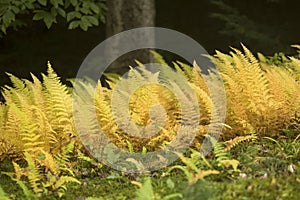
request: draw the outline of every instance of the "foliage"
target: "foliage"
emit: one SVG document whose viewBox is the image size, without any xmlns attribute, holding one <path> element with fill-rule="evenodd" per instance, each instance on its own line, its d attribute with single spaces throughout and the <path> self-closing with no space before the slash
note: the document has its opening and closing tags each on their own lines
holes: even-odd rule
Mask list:
<svg viewBox="0 0 300 200">
<path fill-rule="evenodd" d="M 29 153 L 25 151 L 24 155 L 27 163 L 27 166 L 23 168 L 17 163 L 13 162 L 15 173 L 4 173 L 12 178 L 12 180 L 16 181 L 23 190 L 26 197 L 31 199 L 36 196 L 31 193 L 31 190 L 28 189 L 24 183 L 28 182 L 23 179 L 23 175 L 27 178 L 31 188 L 35 194 L 39 197 L 42 195 L 46 195 L 52 192 L 56 191 L 59 197 L 63 196 L 67 188 L 66 183 L 70 182 L 74 182 L 79 184 L 82 183 L 74 177 L 66 175 L 71 172 L 70 169 L 64 168 L 69 160 L 65 158 L 64 162 L 52 157 L 52 155 L 37 148 L 35 148 L 36 154 Z M 67 157 L 67 154 L 65 155 L 60 154 L 60 157 Z M 72 144 L 71 147 L 67 147 L 64 149 L 68 149 L 74 147 Z"/>
<path fill-rule="evenodd" d="M 235 36 L 237 41 L 244 41 L 248 39 L 252 39 L 252 40 L 266 43 L 270 43 L 271 41 L 270 37 L 267 35 L 262 33 L 259 28 L 257 23 L 256 23 L 246 15 L 242 14 L 238 9 L 226 3 L 222 0 L 215 0 L 211 2 L 223 11 L 218 13 L 213 13 L 212 16 L 213 17 L 220 20 L 224 22 L 225 26 L 223 30 L 220 31 L 220 33 L 226 35 Z"/>
<path fill-rule="evenodd" d="M 218 29 L 219 34 L 228 38 L 234 45 L 238 45 L 236 42 L 242 41 L 252 45 L 252 48 L 256 48 L 256 50 L 263 49 L 271 53 L 275 52 L 268 47 L 272 46 L 279 49 L 285 49 L 285 52 L 292 52 L 286 44 L 291 43 L 286 41 L 286 38 L 282 37 L 278 30 L 282 28 L 283 24 L 290 20 L 277 14 L 277 9 L 286 10 L 287 14 L 291 8 L 282 8 L 288 5 L 293 5 L 291 4 L 285 4 L 285 2 L 281 0 L 262 0 L 258 2 L 252 2 L 242 3 L 238 1 L 220 0 L 212 0 L 211 3 L 214 7 L 214 11 L 210 14 L 212 19 L 215 19 L 217 24 L 219 22 L 221 28 Z M 264 19 L 261 18 L 261 14 L 267 7 L 269 11 L 264 13 Z M 281 56 L 277 52 L 274 56 L 274 61 Z M 291 19 L 292 15 L 290 15 Z"/>
<path fill-rule="evenodd" d="M 288 66 L 284 67 L 275 67 L 271 65 L 260 63 L 247 48 L 243 46 L 245 54 L 235 49 L 231 54 L 231 56 L 218 52 L 214 59 L 225 83 L 225 87 L 227 95 L 227 113 L 226 124 L 230 125 L 232 129 L 228 130 L 227 137 L 232 133 L 229 132 L 254 132 L 262 134 L 277 135 L 279 130 L 292 126 L 294 117 L 299 110 L 299 83 L 292 72 L 292 68 Z M 298 61 L 295 57 L 290 60 L 294 59 Z"/>
<path fill-rule="evenodd" d="M 250 136 L 246 136 L 242 137 L 237 137 L 232 140 L 224 142 L 217 142 L 213 137 L 208 137 L 213 145 L 213 152 L 214 159 L 207 159 L 201 152 L 191 149 L 191 153 L 189 157 L 177 153 L 180 159 L 186 166 L 176 165 L 169 168 L 168 173 L 175 169 L 182 170 L 187 178 L 190 184 L 193 184 L 200 180 L 203 180 L 207 176 L 214 174 L 219 174 L 223 166 L 227 171 L 231 166 L 234 172 L 238 171 L 237 167 L 238 167 L 240 161 L 231 158 L 229 151 L 232 147 L 230 146 L 225 147 L 224 144 L 229 143 L 234 143 L 234 147 L 243 141 L 249 140 Z M 251 139 L 255 139 L 252 136 Z"/>
<path fill-rule="evenodd" d="M 166 196 L 162 197 L 161 197 L 157 194 L 155 194 L 152 184 L 151 178 L 150 177 L 146 177 L 145 179 L 144 177 L 144 181 L 142 184 L 138 182 L 132 182 L 135 184 L 139 186 L 140 187 L 137 191 L 137 195 L 136 200 L 167 200 L 175 198 L 182 198 L 182 194 L 178 193 L 170 194 Z"/>
<path fill-rule="evenodd" d="M 59 79 L 49 64 L 48 69 L 48 75 L 43 75 L 44 80 L 43 84 L 32 74 L 33 82 L 19 79 L 13 75 L 9 74 L 14 87 L 5 87 L 3 94 L 6 101 L 6 109 L 3 110 L 3 118 L 5 122 L 1 128 L 1 140 L 3 141 L 1 151 L 1 160 L 8 156 L 11 158 L 11 153 L 15 153 L 21 159 L 25 159 L 28 166 L 23 169 L 17 162 L 13 162 L 15 171 L 14 178 L 27 194 L 28 192 L 23 183 L 23 176 L 27 177 L 31 187 L 36 194 L 47 194 L 48 192 L 58 190 L 58 194 L 62 195 L 65 189 L 65 183 L 70 182 L 79 182 L 74 178 L 66 174 L 70 173 L 72 175 L 72 169 L 69 162 L 70 154 L 72 154 L 75 146 L 80 144 L 72 125 L 73 123 L 71 116 L 71 97 L 68 93 L 66 87 L 60 83 Z"/>
<path fill-rule="evenodd" d="M 22 80 L 10 74 L 9 75 L 14 87 L 6 86 L 3 91 L 3 95 L 6 101 L 6 104 L 2 110 L 2 119 L 4 122 L 1 128 L 1 135 L 0 137 L 3 142 L 3 150 L 0 154 L 2 160 L 6 153 L 12 148 L 21 155 L 23 151 L 34 154 L 35 149 L 38 148 L 55 156 L 62 152 L 65 147 L 72 142 L 76 142 L 76 146 L 80 144 L 73 126 L 71 100 L 71 95 L 68 93 L 65 85 L 61 84 L 59 79 L 49 64 L 48 67 L 48 75 L 43 75 L 44 80 L 43 84 L 32 74 L 33 83 L 27 80 Z"/>
<path fill-rule="evenodd" d="M 36 195 L 45 197 L 54 191 L 56 198 L 64 195 L 69 186 L 78 187 L 73 185 L 80 182 L 74 175 L 84 178 L 84 174 L 74 167 L 83 160 L 87 161 L 94 168 L 99 165 L 85 155 L 80 139 L 89 141 L 91 145 L 101 145 L 101 141 L 93 139 L 98 135 L 96 124 L 100 124 L 107 137 L 119 147 L 131 152 L 144 152 L 160 149 L 172 140 L 182 121 L 186 120 L 179 112 L 182 106 L 171 90 L 158 84 L 159 78 L 166 77 L 172 79 L 173 72 L 168 66 L 157 72 L 151 72 L 141 65 L 139 70 L 133 69 L 129 71 L 127 79 L 109 75 L 109 87 L 105 87 L 99 82 L 78 81 L 83 92 L 82 100 L 93 99 L 92 109 L 96 111 L 97 120 L 93 121 L 88 113 L 82 113 L 81 119 L 82 127 L 75 127 L 73 120 L 72 103 L 72 97 L 67 87 L 60 82 L 59 78 L 49 64 L 47 75 L 42 75 L 43 83 L 32 74 L 32 81 L 20 79 L 8 73 L 14 87 L 5 86 L 2 91 L 6 102 L 0 105 L 0 159 L 10 158 L 15 172 L 5 173 L 17 182 L 27 198 L 35 198 Z M 227 109 L 226 128 L 222 134 L 223 142 L 205 134 L 212 118 L 212 101 L 204 80 L 200 75 L 196 64 L 192 67 L 180 62 L 174 62 L 174 69 L 186 78 L 181 81 L 187 81 L 189 86 L 195 91 L 201 112 L 197 135 L 187 155 L 178 154 L 181 160 L 181 164 L 172 166 L 167 171 L 171 174 L 178 169 L 183 171 L 187 179 L 189 187 L 212 180 L 237 178 L 239 172 L 247 175 L 251 173 L 258 176 L 264 176 L 269 173 L 275 173 L 279 168 L 290 174 L 298 173 L 299 160 L 299 129 L 300 89 L 299 84 L 300 60 L 295 57 L 285 57 L 290 61 L 282 63 L 278 67 L 273 63 L 262 62 L 255 58 L 247 48 L 243 46 L 244 53 L 235 49 L 228 55 L 219 52 L 212 58 L 219 70 L 223 79 L 227 97 Z M 129 124 L 133 134 L 148 134 L 147 126 L 153 121 L 158 122 L 154 127 L 158 134 L 147 138 L 140 139 L 126 133 L 121 123 L 117 123 L 117 120 L 124 120 L 124 115 L 120 114 L 118 119 L 114 117 L 114 109 L 125 110 L 127 105 L 133 123 Z M 158 198 L 167 198 L 169 193 L 165 191 L 161 195 L 156 192 L 149 178 L 141 182 L 133 182 L 142 187 L 138 190 L 138 196 L 149 195 Z M 263 157 L 251 157 L 259 151 L 265 151 L 265 145 L 253 150 L 248 143 L 254 143 L 257 138 L 262 138 L 276 154 Z M 205 156 L 198 151 L 201 147 L 201 142 L 204 138 L 208 139 L 212 145 L 213 151 Z M 129 183 L 128 177 L 101 172 L 104 182 L 113 179 Z M 123 90 L 119 98 L 128 97 L 128 102 L 116 101 L 116 105 L 111 103 L 113 93 L 119 86 Z M 150 108 L 158 104 L 165 110 L 166 121 L 162 123 L 161 116 Z M 292 141 L 281 143 L 275 139 L 286 135 L 292 137 Z M 248 154 L 239 155 L 240 146 L 250 148 Z M 116 160 L 119 155 L 107 149 L 111 161 Z M 138 168 L 146 168 L 133 159 L 126 160 Z M 79 138 L 75 129 L 87 131 Z M 176 188 L 170 179 L 166 182 L 169 188 Z M 161 63 L 165 63 L 162 57 L 156 54 L 156 59 Z M 149 83 L 135 90 L 135 86 L 145 82 Z M 174 189 L 173 193 L 177 198 L 181 192 Z M 179 96 L 185 104 L 189 104 L 188 100 Z M 174 87 L 179 94 L 184 95 L 180 89 Z M 160 158 L 159 162 L 165 162 L 166 158 Z M 102 166 L 92 170 L 99 172 Z M 194 118 L 194 113 L 190 112 L 189 117 Z M 79 155 L 75 162 L 70 161 Z"/>
<path fill-rule="evenodd" d="M 71 176 L 67 175 L 71 170 L 63 167 L 70 161 L 67 159 L 65 159 L 63 164 L 62 161 L 52 157 L 52 155 L 38 148 L 35 149 L 36 153 L 35 154 L 29 153 L 25 151 L 24 155 L 27 163 L 27 167 L 20 167 L 20 165 L 14 162 L 13 163 L 15 173 L 3 173 L 9 176 L 12 180 L 16 181 L 21 188 L 22 188 L 24 193 L 27 198 L 31 199 L 57 191 L 58 196 L 61 197 L 65 192 L 67 188 L 66 183 L 70 182 L 81 183 L 77 179 Z M 22 177 L 24 176 L 26 177 L 34 194 L 27 187 L 25 183 L 28 182 Z M 67 157 L 67 155 L 60 154 L 60 157 Z M 70 147 L 64 148 L 67 149 L 74 147 L 74 144 Z M 64 152 L 69 154 L 69 149 Z"/>
<path fill-rule="evenodd" d="M 53 23 L 57 23 L 60 18 L 64 18 L 68 23 L 69 29 L 74 29 L 79 27 L 86 31 L 90 27 L 99 25 L 99 20 L 104 22 L 104 15 L 106 8 L 103 0 L 24 0 L 16 0 L 12 1 L 6 0 L 0 0 L 0 26 L 1 30 L 0 35 L 6 34 L 8 28 L 11 27 L 16 30 L 20 26 L 25 25 L 25 22 L 21 20 L 20 16 L 25 14 L 33 16 L 32 20 L 43 20 L 48 29 L 53 25 Z"/>
<path fill-rule="evenodd" d="M 169 143 L 174 137 L 184 119 L 180 112 L 183 105 L 188 104 L 189 99 L 180 97 L 183 102 L 179 103 L 178 98 L 170 89 L 157 83 L 161 80 L 172 78 L 174 72 L 166 65 L 161 71 L 153 73 L 148 71 L 139 62 L 140 70 L 130 69 L 127 79 L 112 75 L 108 75 L 108 81 L 109 87 L 103 87 L 100 81 L 94 84 L 87 82 L 78 82 L 84 91 L 83 102 L 86 98 L 95 99 L 97 122 L 92 120 L 89 113 L 81 113 L 79 121 L 82 127 L 77 127 L 84 133 L 80 138 L 93 143 L 98 142 L 93 137 L 97 137 L 97 125 L 99 124 L 106 136 L 120 148 L 134 152 L 144 152 L 159 149 Z M 236 49 L 228 55 L 218 52 L 212 59 L 216 64 L 224 81 L 227 98 L 227 108 L 226 127 L 222 134 L 222 139 L 231 139 L 237 136 L 244 136 L 227 142 L 228 148 L 234 147 L 235 142 L 256 138 L 250 134 L 276 136 L 282 131 L 292 128 L 296 130 L 299 128 L 300 90 L 299 83 L 300 61 L 295 57 L 289 57 L 290 62 L 283 67 L 275 67 L 271 64 L 259 62 L 247 48 L 243 46 L 245 54 Z M 0 108 L 1 144 L 0 153 L 1 157 L 17 155 L 24 150 L 30 153 L 33 148 L 40 148 L 56 157 L 66 145 L 74 141 L 78 150 L 82 147 L 77 135 L 73 120 L 71 95 L 65 85 L 61 84 L 58 77 L 49 65 L 48 75 L 43 75 L 43 84 L 32 74 L 33 82 L 19 79 L 13 75 L 9 75 L 15 87 L 5 87 L 3 93 L 6 101 L 6 105 L 1 104 Z M 212 101 L 207 87 L 203 78 L 200 74 L 196 64 L 192 67 L 180 62 L 174 62 L 175 71 L 184 76 L 188 82 L 188 86 L 194 90 L 197 96 L 200 113 L 200 120 L 197 133 L 192 147 L 199 149 L 212 119 Z M 112 104 L 111 100 L 116 88 L 123 92 L 118 98 L 124 101 L 117 101 Z M 127 121 L 126 113 L 129 109 L 131 125 L 123 127 L 122 123 Z M 151 109 L 158 104 L 166 111 L 162 114 L 153 112 L 161 109 Z M 158 133 L 150 137 L 139 138 L 140 134 L 147 134 L 152 131 Z M 155 53 L 156 62 L 165 63 L 162 57 Z M 133 90 L 136 86 L 146 81 L 151 83 Z M 183 94 L 180 88 L 174 86 L 176 94 Z M 191 111 L 189 116 L 192 120 L 197 118 L 190 115 L 197 115 Z M 114 109 L 122 112 L 116 118 Z M 126 97 L 130 102 L 127 106 Z M 113 160 L 117 155 L 109 158 Z M 165 116 L 166 122 L 162 121 Z"/>
<path fill-rule="evenodd" d="M 258 53 L 258 57 L 260 61 L 260 62 L 265 63 L 269 65 L 282 66 L 286 65 L 292 61 L 290 60 L 286 57 L 284 53 L 280 52 L 278 53 L 276 53 L 272 56 L 270 56 L 267 58 L 263 55 L 260 53 Z"/>
<path fill-rule="evenodd" d="M 253 141 L 258 138 L 257 137 L 255 134 L 254 134 L 251 135 L 239 136 L 224 142 L 225 146 L 226 146 L 224 150 L 227 151 L 228 151 L 240 143 L 246 141 L 251 141 L 249 140 Z"/>
<path fill-rule="evenodd" d="M 181 193 L 184 197 L 175 199 L 185 199 L 189 200 L 208 199 L 249 199 L 253 198 L 258 199 L 297 199 L 300 194 L 298 189 L 300 168 L 299 155 L 295 150 L 299 150 L 300 144 L 299 139 L 285 138 L 280 138 L 276 139 L 281 148 L 269 139 L 259 138 L 255 141 L 243 142 L 231 149 L 230 154 L 236 159 L 240 161 L 239 171 L 234 173 L 229 169 L 226 168 L 218 175 L 209 176 L 193 184 L 188 184 L 185 175 L 174 170 L 168 175 L 164 169 L 151 173 L 151 179 L 153 191 L 157 197 L 164 197 L 174 193 Z M 132 185 L 132 181 L 136 181 L 140 185 L 145 182 L 144 175 L 138 177 L 134 176 L 124 176 L 107 168 L 101 168 L 97 173 L 89 174 L 81 178 L 82 184 L 68 184 L 68 190 L 62 199 L 80 199 L 89 198 L 110 200 L 117 199 L 136 199 L 136 192 L 140 186 L 136 187 Z M 17 184 L 6 176 L 0 174 L 0 184 L 10 199 L 29 199 L 19 194 L 23 191 Z M 59 199 L 55 195 L 42 196 L 42 199 L 49 200 Z M 87 171 L 93 171 L 95 167 L 84 165 Z M 2 161 L 0 167 L 3 170 L 9 171 Z M 212 164 L 214 161 L 208 160 Z M 210 159 L 209 155 L 206 159 Z"/>
<path fill-rule="evenodd" d="M 0 196 L 2 200 L 9 200 L 9 198 L 5 192 L 3 190 L 1 186 L 0 188 Z"/>
</svg>

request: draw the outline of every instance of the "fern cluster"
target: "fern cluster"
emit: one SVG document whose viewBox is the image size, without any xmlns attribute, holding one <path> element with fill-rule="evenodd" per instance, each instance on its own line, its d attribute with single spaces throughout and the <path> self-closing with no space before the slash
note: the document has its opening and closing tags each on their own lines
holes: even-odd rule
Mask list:
<svg viewBox="0 0 300 200">
<path fill-rule="evenodd" d="M 197 134 L 192 146 L 200 149 L 203 137 L 206 133 L 213 117 L 213 105 L 209 91 L 196 63 L 192 66 L 179 62 L 173 62 L 174 73 L 159 54 L 154 53 L 155 60 L 165 66 L 160 71 L 150 72 L 140 64 L 139 70 L 131 69 L 126 79 L 115 75 L 108 75 L 107 81 L 110 87 L 104 87 L 100 82 L 94 83 L 79 81 L 81 101 L 92 100 L 92 107 L 78 109 L 83 110 L 95 110 L 97 119 L 93 119 L 89 112 L 79 114 L 73 122 L 74 114 L 72 104 L 72 96 L 68 91 L 67 87 L 61 83 L 57 75 L 49 65 L 47 75 L 43 75 L 43 83 L 32 74 L 32 81 L 19 79 L 13 75 L 9 74 L 13 87 L 6 86 L 2 89 L 6 104 L 0 104 L 0 160 L 7 156 L 11 157 L 18 155 L 22 158 L 26 158 L 25 153 L 29 154 L 32 158 L 37 158 L 38 154 L 42 152 L 53 166 L 58 162 L 66 162 L 64 148 L 73 142 L 76 147 L 81 148 L 80 139 L 92 144 L 86 148 L 101 146 L 102 139 L 98 137 L 99 126 L 108 138 L 119 147 L 131 151 L 151 151 L 159 149 L 172 141 L 183 122 L 189 120 L 197 122 Z M 299 83 L 300 79 L 300 59 L 292 57 L 280 67 L 257 60 L 247 48 L 243 46 L 244 53 L 236 49 L 228 55 L 218 52 L 212 59 L 215 63 L 223 79 L 227 97 L 227 114 L 225 123 L 231 128 L 225 128 L 222 135 L 223 139 L 231 139 L 237 136 L 246 136 L 252 133 L 263 134 L 271 136 L 279 133 L 280 129 L 294 128 L 299 129 L 300 91 Z M 188 116 L 182 115 L 181 110 L 191 104 L 190 99 L 184 97 L 184 91 L 176 85 L 184 82 L 195 92 L 200 112 L 200 117 L 191 109 Z M 167 84 L 168 79 L 174 82 L 172 86 L 176 93 L 160 83 L 164 80 Z M 235 143 L 248 137 L 242 137 L 226 143 L 228 149 L 233 147 Z M 183 76 L 185 80 L 175 80 L 173 76 L 175 72 Z M 192 131 L 186 127 L 181 127 L 184 133 L 182 139 Z M 135 87 L 144 82 L 149 83 L 138 88 Z M 111 102 L 114 97 L 118 98 L 116 102 Z M 77 136 L 76 130 L 83 134 Z M 60 170 L 67 167 L 60 165 Z M 51 166 L 44 164 L 50 170 Z M 148 137 L 148 133 L 155 133 Z M 264 57 L 260 55 L 260 60 Z"/>
<path fill-rule="evenodd" d="M 8 147 L 12 146 L 21 153 L 24 151 L 34 154 L 34 149 L 39 148 L 54 155 L 55 155 L 61 152 L 63 147 L 72 142 L 77 140 L 76 133 L 73 125 L 72 114 L 72 101 L 71 94 L 68 93 L 66 86 L 62 84 L 54 71 L 49 64 L 48 69 L 48 75 L 43 75 L 43 84 L 33 74 L 32 76 L 33 82 L 26 80 L 22 80 L 10 74 L 8 74 L 13 84 L 13 87 L 5 86 L 3 89 L 3 95 L 5 99 L 5 105 L 1 105 L 1 130 L 0 138 Z M 3 155 L 10 152 L 3 150 L 0 155 Z"/>
<path fill-rule="evenodd" d="M 259 62 L 247 48 L 243 46 L 244 54 L 240 51 L 236 49 L 229 55 L 218 52 L 214 59 L 225 83 L 225 87 L 227 95 L 227 114 L 226 123 L 233 128 L 224 134 L 227 138 L 236 135 L 242 135 L 248 132 L 254 132 L 262 134 L 274 135 L 278 135 L 280 129 L 289 128 L 292 124 L 293 118 L 300 108 L 300 86 L 295 73 L 299 68 L 299 60 L 293 57 L 289 58 L 293 61 L 284 67 L 278 67 Z M 294 65 L 295 69 L 290 68 L 290 64 Z"/>
<path fill-rule="evenodd" d="M 5 104 L 1 104 L 0 145 L 0 160 L 8 157 L 18 156 L 15 160 L 22 159 L 26 160 L 27 165 L 24 169 L 14 162 L 15 173 L 14 176 L 17 180 L 23 180 L 23 176 L 27 177 L 34 192 L 37 194 L 45 193 L 45 189 L 55 190 L 63 186 L 67 181 L 78 181 L 74 178 L 66 175 L 71 172 L 68 162 L 69 156 L 73 151 L 75 143 L 80 144 L 74 128 L 72 117 L 72 111 L 71 96 L 68 92 L 66 86 L 61 83 L 58 77 L 49 64 L 48 67 L 48 74 L 43 76 L 43 83 L 39 81 L 37 77 L 32 75 L 33 81 L 25 80 L 20 79 L 8 73 L 14 87 L 7 86 L 3 88 L 3 95 L 5 99 Z"/>
</svg>

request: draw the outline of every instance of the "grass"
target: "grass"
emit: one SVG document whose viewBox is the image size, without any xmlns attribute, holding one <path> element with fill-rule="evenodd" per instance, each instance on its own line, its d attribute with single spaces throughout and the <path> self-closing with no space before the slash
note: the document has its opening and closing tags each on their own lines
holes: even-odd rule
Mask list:
<svg viewBox="0 0 300 200">
<path fill-rule="evenodd" d="M 300 195 L 300 136 L 296 137 L 284 137 L 276 139 L 265 137 L 260 138 L 255 141 L 247 142 L 239 144 L 230 151 L 232 158 L 237 159 L 240 163 L 237 171 L 227 168 L 217 166 L 213 157 L 207 157 L 208 161 L 219 170 L 220 174 L 212 175 L 206 177 L 190 185 L 183 172 L 179 170 L 172 170 L 169 174 L 166 168 L 147 175 L 124 175 L 120 172 L 115 171 L 104 166 L 97 166 L 89 162 L 81 161 L 77 163 L 76 177 L 83 183 L 81 185 L 69 184 L 68 189 L 62 199 L 83 200 L 89 197 L 98 197 L 96 199 L 136 199 L 139 188 L 137 183 L 144 183 L 145 177 L 151 177 L 151 181 L 153 189 L 153 193 L 156 199 L 161 199 L 171 194 L 180 193 L 183 198 L 174 195 L 172 199 L 185 199 L 189 200 L 210 199 L 270 199 L 274 200 L 285 199 L 298 199 Z M 0 174 L 0 185 L 10 199 L 25 199 L 21 188 L 6 175 Z M 4 161 L 0 163 L 1 171 L 12 171 L 12 166 L 9 161 Z M 57 199 L 58 195 L 54 193 L 47 196 L 43 196 L 42 199 Z M 179 160 L 175 163 L 183 165 Z"/>
</svg>

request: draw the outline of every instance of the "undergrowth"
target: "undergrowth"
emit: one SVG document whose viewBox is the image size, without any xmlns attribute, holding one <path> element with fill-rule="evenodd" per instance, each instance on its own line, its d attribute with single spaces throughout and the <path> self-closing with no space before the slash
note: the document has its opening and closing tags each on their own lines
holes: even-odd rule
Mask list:
<svg viewBox="0 0 300 200">
<path fill-rule="evenodd" d="M 283 55 L 277 55 L 282 61 L 278 63 L 259 54 L 259 60 L 243 45 L 243 53 L 235 48 L 229 55 L 218 52 L 211 58 L 216 64 L 224 83 L 227 105 L 225 125 L 219 141 L 206 134 L 211 121 L 214 117 L 214 104 L 208 89 L 196 63 L 192 66 L 179 62 L 174 62 L 173 68 L 184 77 L 178 84 L 183 82 L 195 92 L 200 112 L 198 121 L 197 112 L 189 109 L 189 115 L 181 115 L 180 110 L 192 104 L 179 86 L 172 85 L 179 97 L 168 88 L 158 84 L 160 78 L 171 78 L 174 72 L 167 66 L 155 74 L 149 71 L 139 62 L 140 70 L 131 69 L 128 75 L 130 80 L 113 75 L 106 75 L 109 87 L 105 87 L 99 82 L 78 80 L 81 91 L 71 94 L 72 90 L 62 83 L 49 63 L 47 75 L 42 74 L 43 82 L 33 75 L 31 80 L 24 80 L 8 74 L 14 87 L 4 86 L 2 91 L 6 102 L 0 104 L 0 163 L 1 169 L 0 198 L 7 199 L 134 199 L 246 199 L 254 197 L 256 199 L 296 199 L 297 195 L 296 187 L 300 181 L 299 172 L 300 142 L 299 129 L 300 113 L 300 60 L 296 57 L 287 57 Z M 138 152 L 144 153 L 161 149 L 170 144 L 180 129 L 187 136 L 191 130 L 186 126 L 180 127 L 182 122 L 189 121 L 197 123 L 196 136 L 186 153 L 172 152 L 180 158 L 170 166 L 166 166 L 160 171 L 141 174 L 128 172 L 126 166 L 135 165 L 136 168 L 147 168 L 133 159 L 127 159 L 122 171 L 114 171 L 93 158 L 90 147 L 102 147 L 97 124 L 101 127 L 106 136 L 118 147 L 131 153 Z M 94 104 L 86 110 L 95 110 L 96 121 L 81 107 L 76 107 L 76 102 L 72 104 L 72 95 L 83 95 L 79 101 L 91 100 Z M 115 105 L 110 103 L 116 87 L 121 87 L 120 99 L 127 97 L 129 101 L 117 101 Z M 208 140 L 212 146 L 212 151 L 205 155 L 200 150 L 203 139 Z M 129 116 L 122 112 L 117 120 L 114 115 L 116 110 L 123 111 L 129 102 Z M 112 152 L 107 154 L 111 162 L 117 162 L 119 154 Z M 155 61 L 166 64 L 162 57 L 154 52 Z M 144 81 L 152 82 L 133 91 L 135 86 Z M 138 138 L 152 131 L 158 133 L 150 137 Z M 159 109 L 150 110 L 159 103 Z M 120 119 L 129 122 L 122 125 Z M 132 131 L 133 135 L 127 134 L 126 130 Z M 152 167 L 161 163 L 152 163 Z M 161 162 L 168 158 L 160 158 Z M 132 122 L 126 120 L 131 117 Z"/>
</svg>

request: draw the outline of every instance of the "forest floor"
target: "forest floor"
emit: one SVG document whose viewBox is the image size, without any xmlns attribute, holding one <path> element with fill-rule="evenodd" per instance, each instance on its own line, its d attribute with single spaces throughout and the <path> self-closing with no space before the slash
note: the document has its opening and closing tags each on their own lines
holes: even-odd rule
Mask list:
<svg viewBox="0 0 300 200">
<path fill-rule="evenodd" d="M 270 199 L 275 200 L 284 199 L 295 200 L 300 198 L 300 138 L 298 134 L 298 137 L 284 137 L 276 139 L 261 137 L 254 141 L 241 143 L 230 150 L 232 157 L 240 162 L 237 170 L 233 170 L 228 168 L 219 169 L 219 174 L 208 176 L 192 184 L 189 183 L 184 173 L 179 170 L 172 170 L 169 174 L 167 168 L 147 175 L 151 177 L 153 191 L 148 190 L 140 191 L 136 183 L 145 181 L 145 175 L 130 175 L 124 176 L 121 172 L 115 171 L 104 166 L 98 167 L 88 162 L 80 162 L 77 167 L 80 172 L 76 176 L 82 183 L 81 185 L 75 184 L 69 184 L 66 193 L 61 199 L 83 200 L 86 199 L 101 199 L 105 200 L 112 199 L 136 199 L 137 192 L 145 192 L 145 199 L 152 199 L 147 197 L 147 193 L 152 193 L 156 199 L 182 199 L 191 200 L 214 199 Z M 20 187 L 6 175 L 0 174 L 0 185 L 9 197 L 11 199 L 26 199 Z M 13 168 L 10 162 L 1 162 L 0 167 L 1 171 L 12 171 Z M 58 198 L 54 192 L 53 195 L 44 196 L 40 199 L 56 199 Z M 174 163 L 184 165 L 179 160 Z M 212 159 L 210 163 L 215 164 Z M 169 198 L 163 198 L 169 196 Z"/>
</svg>

